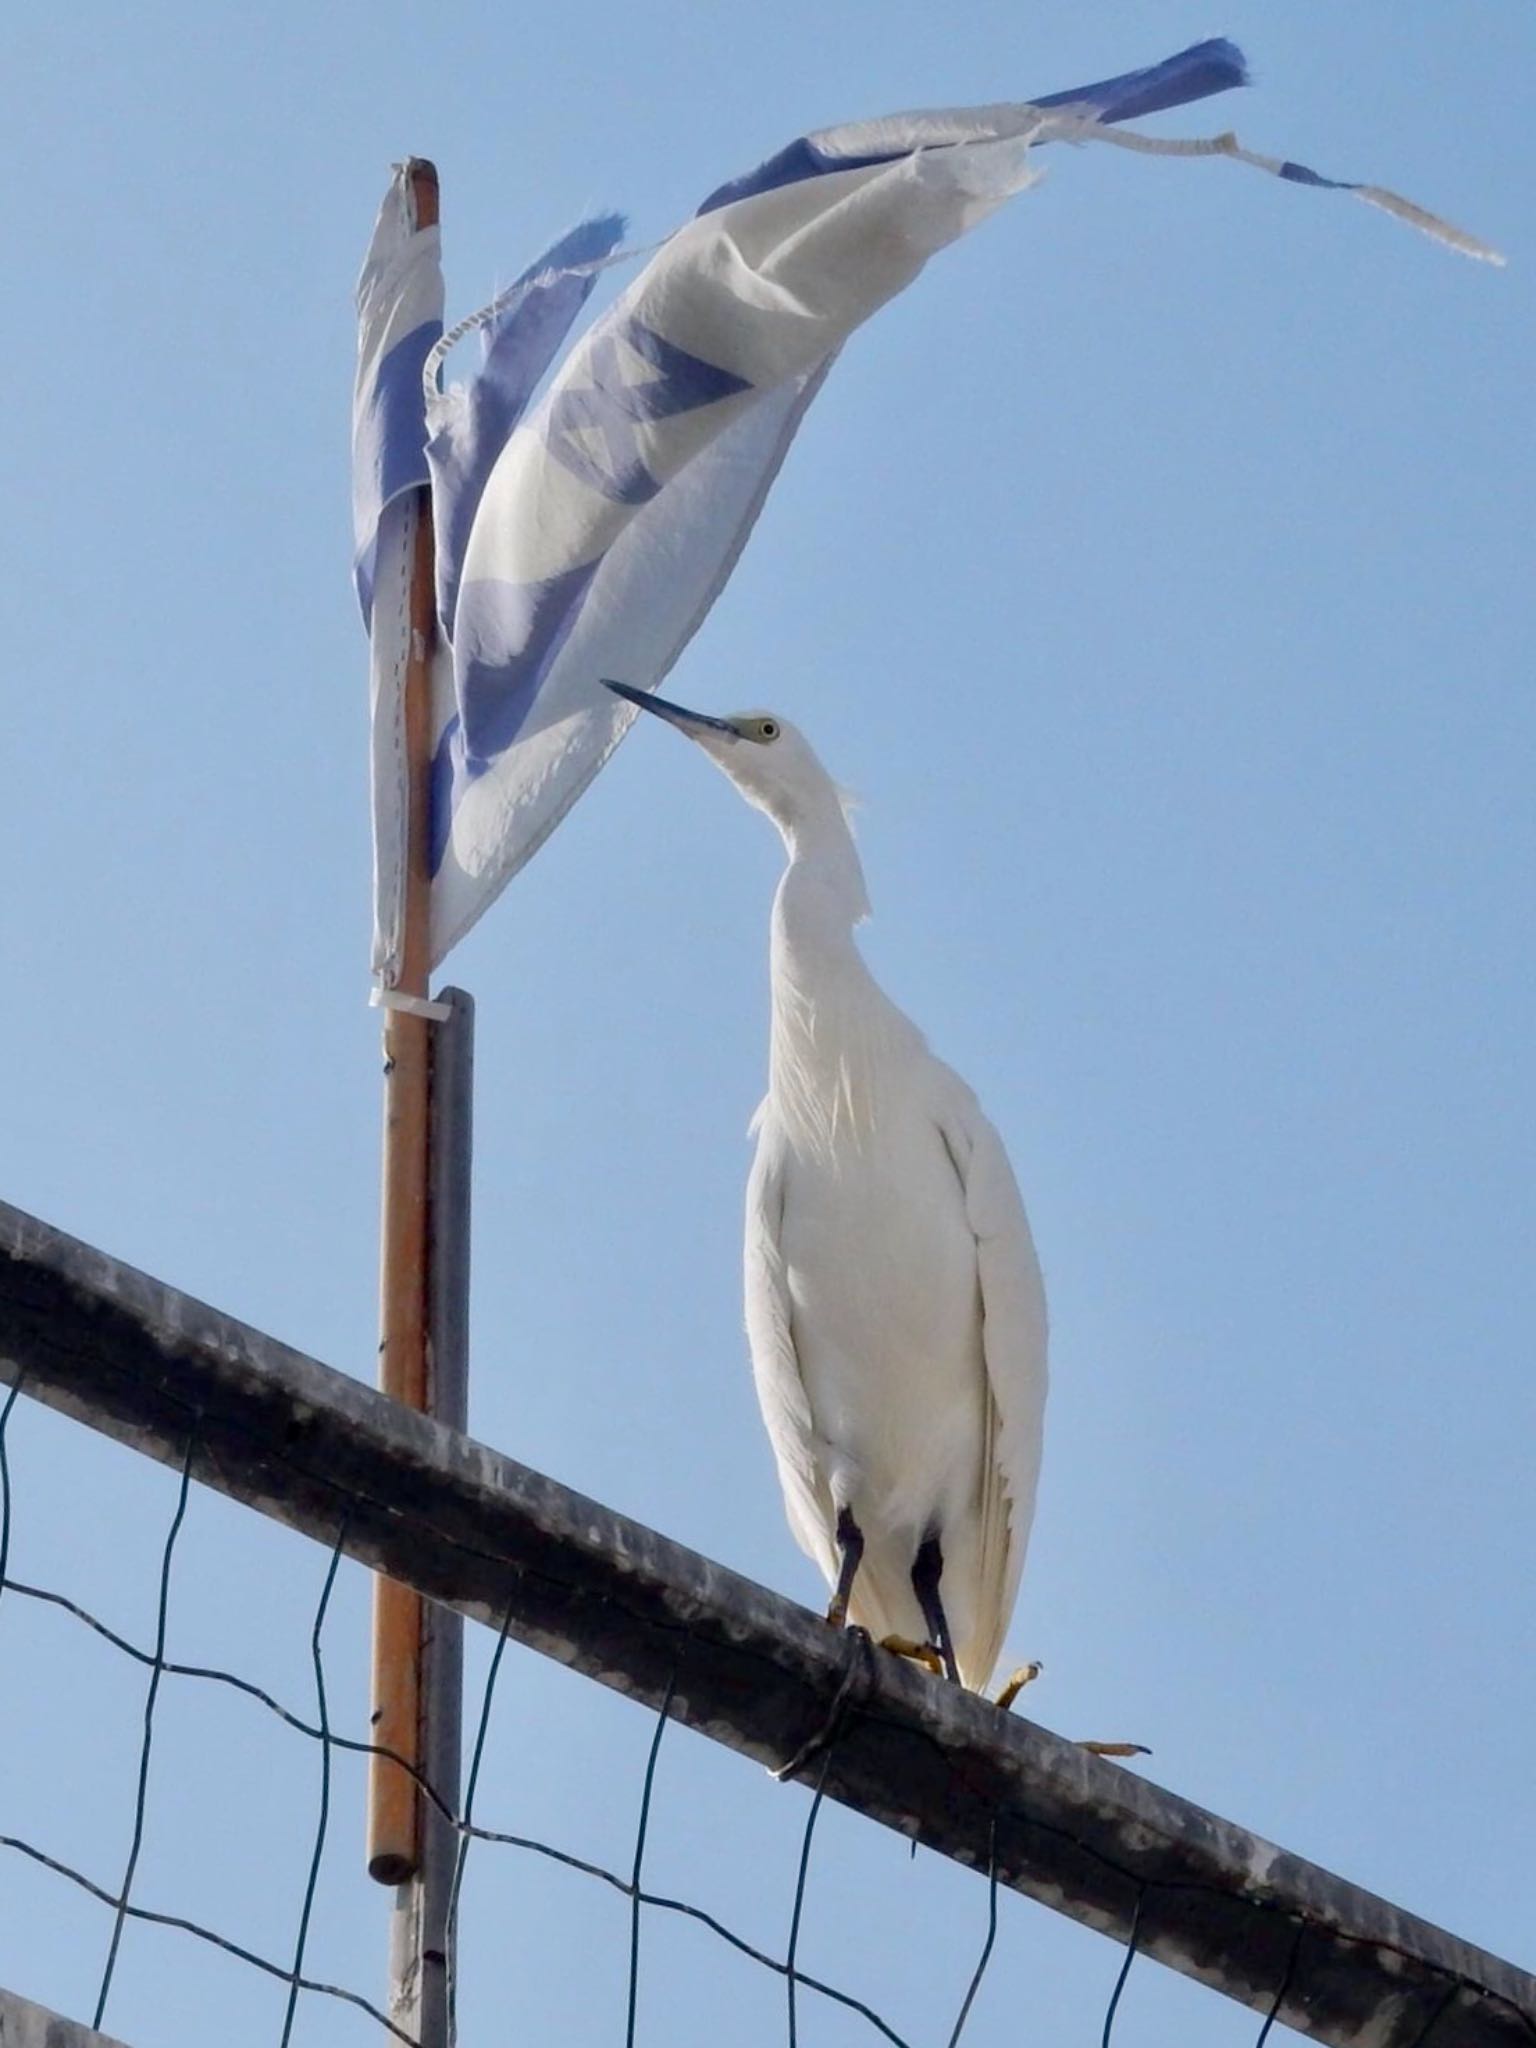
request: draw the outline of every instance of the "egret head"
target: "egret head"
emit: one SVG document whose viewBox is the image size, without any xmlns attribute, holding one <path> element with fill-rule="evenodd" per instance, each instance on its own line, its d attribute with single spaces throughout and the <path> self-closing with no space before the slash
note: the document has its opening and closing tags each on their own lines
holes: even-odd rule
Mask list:
<svg viewBox="0 0 1536 2048">
<path fill-rule="evenodd" d="M 689 710 L 625 684 L 606 680 L 607 689 L 670 724 L 696 742 L 734 782 L 748 801 L 769 814 L 782 829 L 789 830 L 831 802 L 835 808 L 840 802 L 835 785 L 798 729 L 771 711 L 751 711 L 718 717 Z"/>
</svg>

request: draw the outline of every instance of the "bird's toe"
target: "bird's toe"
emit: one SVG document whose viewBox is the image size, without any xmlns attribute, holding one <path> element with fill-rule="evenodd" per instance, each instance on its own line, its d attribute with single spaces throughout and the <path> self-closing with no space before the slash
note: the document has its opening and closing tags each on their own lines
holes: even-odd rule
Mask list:
<svg viewBox="0 0 1536 2048">
<path fill-rule="evenodd" d="M 1007 1710 L 1012 1706 L 1020 1692 L 1030 1683 L 1040 1676 L 1043 1670 L 1043 1663 L 1038 1660 L 1031 1661 L 1015 1669 L 997 1694 L 995 1703 L 1000 1709 Z"/>
<path fill-rule="evenodd" d="M 944 1669 L 941 1653 L 933 1643 L 920 1642 L 897 1635 L 888 1635 L 880 1639 L 880 1647 L 900 1656 L 919 1663 L 933 1675 L 942 1677 Z"/>
</svg>

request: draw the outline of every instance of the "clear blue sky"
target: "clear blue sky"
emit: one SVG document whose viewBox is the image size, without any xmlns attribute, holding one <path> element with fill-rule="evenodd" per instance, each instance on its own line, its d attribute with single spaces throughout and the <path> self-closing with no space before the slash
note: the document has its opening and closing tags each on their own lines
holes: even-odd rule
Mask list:
<svg viewBox="0 0 1536 2048">
<path fill-rule="evenodd" d="M 1040 1241 L 1052 1306 L 1054 1381 L 1039 1518 L 1012 1646 L 1047 1662 L 1030 1709 L 1064 1734 L 1139 1737 L 1156 1779 L 1492 1948 L 1531 1961 L 1532 1177 L 1531 125 L 1508 111 L 1536 64 L 1536 15 L 1513 4 L 1227 7 L 782 2 L 775 10 L 370 4 L 31 9 L 7 34 L 9 543 L 0 599 L 12 707 L 4 836 L 7 1088 L 0 1195 L 346 1369 L 373 1370 L 378 1021 L 369 1011 L 364 649 L 349 589 L 347 446 L 354 276 L 391 160 L 413 150 L 439 161 L 452 309 L 475 306 L 585 207 L 618 204 L 646 239 L 806 126 L 905 106 L 1026 96 L 1154 59 L 1217 30 L 1248 48 L 1258 89 L 1159 126 L 1210 131 L 1403 190 L 1508 249 L 1507 273 L 1469 265 L 1355 203 L 1220 166 L 1057 151 L 1044 184 L 944 258 L 851 345 L 808 422 L 733 584 L 673 679 L 685 701 L 782 709 L 862 797 L 874 967 L 977 1089 L 1009 1142 Z M 480 1005 L 473 1427 L 492 1444 L 801 1599 L 821 1592 L 785 1529 L 739 1334 L 738 1206 L 765 1057 L 765 928 L 777 843 L 695 752 L 648 726 L 449 965 Z M 311 1750 L 246 1709 L 167 1683 L 139 1896 L 282 1955 L 291 1944 L 315 1792 Z M 64 1620 L 0 1603 L 0 1824 L 116 1882 L 127 1843 L 141 1681 Z M 829 1813 L 814 1869 L 803 1961 L 878 2002 L 917 2041 L 942 2040 L 984 1929 L 984 1888 L 861 1823 Z M 625 1909 L 582 1882 L 491 1850 L 470 1864 L 466 2040 L 622 2040 Z M 146 1641 L 171 1481 L 22 1404 L 14 1429 L 16 1574 L 63 1587 Z M 625 1865 L 649 1717 L 520 1653 L 507 1667 L 481 1816 Z M 805 1797 L 680 1732 L 664 1748 L 651 1876 L 781 1947 Z M 309 1616 L 326 1560 L 301 1541 L 199 1493 L 179 1559 L 170 1653 L 238 1666 L 307 1704 Z M 172 1936 L 130 1929 L 107 2024 L 136 2048 L 276 2040 L 280 1995 Z M 974 2039 L 1092 2039 L 1120 1952 L 1011 1897 Z M 779 2041 L 781 1988 L 686 1927 L 648 1932 L 643 2042 Z M 12 1857 L 0 1861 L 0 1983 L 88 2018 L 108 1929 L 101 1909 Z M 356 1778 L 342 1774 L 313 1963 L 370 1993 L 384 1978 L 383 1898 L 363 1881 Z M 1124 2041 L 1243 2042 L 1242 2013 L 1146 1964 L 1126 1993 Z M 366 1718 L 364 1586 L 346 1573 L 329 1637 L 333 1713 L 355 1732 Z M 311 2006 L 300 2040 L 363 2043 L 366 2024 Z M 875 2037 L 820 2011 L 805 2038 L 828 2048 Z"/>
</svg>

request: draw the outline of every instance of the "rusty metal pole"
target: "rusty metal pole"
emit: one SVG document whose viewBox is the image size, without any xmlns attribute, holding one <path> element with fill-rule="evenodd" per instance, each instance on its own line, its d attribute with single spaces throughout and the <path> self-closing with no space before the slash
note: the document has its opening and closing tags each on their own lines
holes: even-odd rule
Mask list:
<svg viewBox="0 0 1536 2048">
<path fill-rule="evenodd" d="M 382 1183 L 380 1389 L 408 1407 L 424 1411 L 427 1401 L 430 1021 L 426 1016 L 386 1008 L 384 1027 L 384 1134 Z M 426 998 L 430 962 L 428 843 L 432 656 L 435 637 L 434 544 L 430 494 L 421 489 L 412 510 L 409 648 L 402 714 L 408 782 L 405 889 L 399 993 Z M 420 1770 L 423 1603 L 417 1593 L 391 1579 L 375 1580 L 371 1709 L 372 1739 Z M 417 1870 L 420 1853 L 420 1801 L 414 1780 L 397 1765 L 375 1757 L 369 1781 L 368 1872 L 381 1883 L 399 1885 Z M 436 167 L 413 159 L 408 181 L 415 230 L 433 227 L 440 216 Z"/>
<path fill-rule="evenodd" d="M 474 1005 L 467 993 L 450 987 L 440 993 L 448 1015 L 431 1023 L 428 1413 L 461 1434 L 467 1425 Z M 397 1889 L 391 1930 L 390 2018 L 423 2048 L 450 2048 L 453 2034 L 448 1964 L 450 1911 L 458 1836 L 436 1804 L 422 1801 L 418 1870 Z M 420 1748 L 424 1777 L 451 1812 L 459 1811 L 463 1676 L 463 1617 L 429 1601 L 424 1607 Z"/>
</svg>

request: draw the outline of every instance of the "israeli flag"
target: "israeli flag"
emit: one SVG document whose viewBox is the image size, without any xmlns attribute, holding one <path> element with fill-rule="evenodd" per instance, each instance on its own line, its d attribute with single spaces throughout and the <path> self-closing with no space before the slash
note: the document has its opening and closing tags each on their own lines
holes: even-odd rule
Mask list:
<svg viewBox="0 0 1536 2048">
<path fill-rule="evenodd" d="M 846 338 L 942 250 L 1031 183 L 1030 150 L 1055 138 L 1114 140 L 1158 152 L 1232 155 L 1300 183 L 1331 184 L 1296 165 L 1249 155 L 1229 136 L 1191 144 L 1113 133 L 1113 125 L 1245 84 L 1244 60 L 1232 43 L 1214 39 L 1140 71 L 1026 103 L 906 114 L 809 134 L 714 193 L 567 353 L 535 403 L 600 270 L 617 258 L 621 221 L 589 221 L 543 255 L 483 317 L 487 360 L 469 390 L 436 388 L 445 350 L 435 236 L 404 235 L 388 200 L 364 276 L 358 409 L 358 590 L 373 616 L 378 883 L 374 967 L 386 987 L 396 978 L 401 892 L 389 853 L 404 813 L 398 749 L 389 730 L 388 673 L 400 654 L 387 616 L 403 616 L 402 558 L 394 553 L 390 508 L 430 474 L 436 523 L 439 626 L 431 787 L 431 956 L 435 965 L 545 840 L 621 739 L 635 711 L 600 686 L 605 674 L 648 689 L 659 686 L 726 583 L 800 423 Z M 1489 253 L 1378 187 L 1348 187 L 1479 255 Z M 402 395 L 413 365 L 424 386 L 417 408 Z"/>
</svg>

